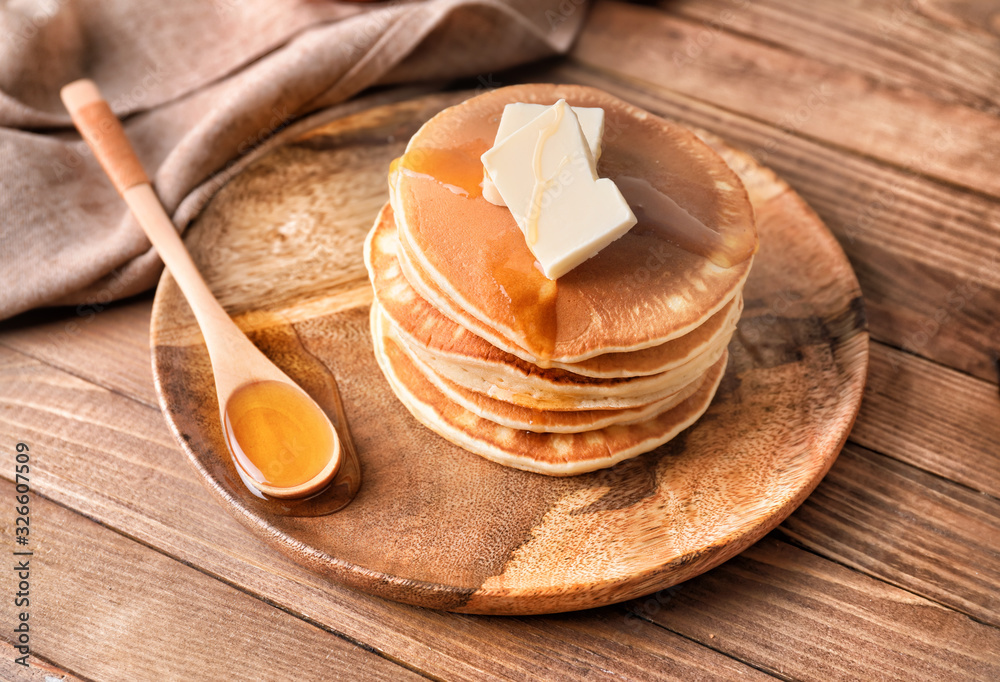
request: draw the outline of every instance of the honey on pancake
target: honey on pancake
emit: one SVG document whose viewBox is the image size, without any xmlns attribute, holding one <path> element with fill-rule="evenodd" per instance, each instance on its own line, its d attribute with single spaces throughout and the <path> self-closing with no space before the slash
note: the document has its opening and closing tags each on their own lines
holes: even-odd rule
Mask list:
<svg viewBox="0 0 1000 682">
<path fill-rule="evenodd" d="M 707 258 L 680 247 L 650 220 L 645 227 L 642 223 L 558 281 L 558 333 L 550 362 L 575 363 L 608 351 L 632 351 L 657 345 L 690 332 L 737 293 L 750 267 L 750 257 L 729 268 L 720 267 Z M 753 243 L 753 211 L 746 191 L 735 172 L 691 133 L 639 110 L 604 93 L 580 86 L 537 84 L 493 91 L 441 112 L 410 140 L 410 149 L 478 144 L 466 161 L 477 166 L 473 178 L 480 178 L 476 152 L 485 152 L 495 138 L 503 108 L 513 100 L 550 105 L 561 98 L 574 106 L 605 108 L 606 115 L 604 149 L 597 169 L 600 176 L 614 180 L 625 175 L 644 179 L 729 241 L 733 233 L 748 232 L 737 240 Z M 397 172 L 391 196 L 400 230 L 422 274 L 420 285 L 435 281 L 444 306 L 458 318 L 474 320 L 473 326 L 510 344 L 514 354 L 533 362 L 538 354 L 508 310 L 509 301 L 490 275 L 490 254 L 484 253 L 492 238 L 508 230 L 518 230 L 510 213 L 478 197 L 469 200 L 444 188 L 441 184 Z"/>
<path fill-rule="evenodd" d="M 446 187 L 454 193 L 470 198 L 481 196 L 482 190 L 483 170 L 479 155 L 473 145 L 465 145 L 464 147 L 450 148 L 422 147 L 410 149 L 401 157 L 393 161 L 389 173 L 398 171 L 430 178 Z"/>
<path fill-rule="evenodd" d="M 224 427 L 227 444 L 243 471 L 257 482 L 279 488 L 292 488 L 309 482 L 322 472 L 335 452 L 335 434 L 323 412 L 301 391 L 277 381 L 256 381 L 237 388 L 226 403 L 224 413 Z"/>
<path fill-rule="evenodd" d="M 490 240 L 486 247 L 490 271 L 490 275 L 507 298 L 509 311 L 514 322 L 524 334 L 532 352 L 538 355 L 536 365 L 547 367 L 554 352 L 557 335 L 557 313 L 556 302 L 558 290 L 557 281 L 547 279 L 536 266 L 533 255 L 525 247 L 523 234 L 515 227 Z"/>
<path fill-rule="evenodd" d="M 512 322 L 524 335 L 530 347 L 526 349 L 536 355 L 539 366 L 546 367 L 554 352 L 557 335 L 556 299 L 558 290 L 556 282 L 545 277 L 536 265 L 534 257 L 525 245 L 525 237 L 511 218 L 510 229 L 501 231 L 485 245 L 490 271 L 483 276 L 490 276 L 504 294 Z M 466 198 L 481 200 L 483 172 L 480 144 L 446 149 L 428 147 L 419 147 L 408 151 L 391 165 L 390 172 L 402 172 L 431 179 Z"/>
<path fill-rule="evenodd" d="M 689 252 L 706 258 L 719 267 L 728 268 L 743 262 L 756 251 L 756 238 L 752 229 L 725 236 L 707 226 L 646 180 L 629 176 L 619 176 L 614 180 L 639 222 L 633 229 L 637 233 L 648 233 L 660 236 Z"/>
</svg>

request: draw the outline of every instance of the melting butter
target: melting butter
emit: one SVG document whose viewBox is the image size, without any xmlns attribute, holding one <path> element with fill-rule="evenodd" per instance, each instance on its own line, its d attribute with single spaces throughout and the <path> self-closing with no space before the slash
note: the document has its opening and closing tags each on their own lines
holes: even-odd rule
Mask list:
<svg viewBox="0 0 1000 682">
<path fill-rule="evenodd" d="M 502 141 L 539 116 L 549 107 L 541 104 L 521 103 L 510 103 L 505 106 L 495 138 L 495 144 Z M 598 107 L 569 107 L 577 117 L 582 131 L 595 162 L 599 161 L 602 151 L 602 141 L 605 117 L 603 109 Z M 498 206 L 506 206 L 503 199 L 488 173 L 484 171 L 481 185 L 483 197 L 488 201 Z"/>
<path fill-rule="evenodd" d="M 529 247 L 537 243 L 538 235 L 538 220 L 544 193 L 549 187 L 552 181 L 566 165 L 569 157 L 564 157 L 555 173 L 548 179 L 544 178 L 542 168 L 542 154 L 546 144 L 559 127 L 565 114 L 566 107 L 555 107 L 555 116 L 544 124 L 538 134 L 533 153 L 532 168 L 534 185 L 532 191 L 527 220 L 525 235 Z"/>
<path fill-rule="evenodd" d="M 481 156 L 483 165 L 525 237 L 528 247 L 539 263 L 546 277 L 555 280 L 593 256 L 632 227 L 637 220 L 613 180 L 597 177 L 595 160 L 576 115 L 564 100 L 559 100 L 540 115 L 496 144 Z"/>
</svg>

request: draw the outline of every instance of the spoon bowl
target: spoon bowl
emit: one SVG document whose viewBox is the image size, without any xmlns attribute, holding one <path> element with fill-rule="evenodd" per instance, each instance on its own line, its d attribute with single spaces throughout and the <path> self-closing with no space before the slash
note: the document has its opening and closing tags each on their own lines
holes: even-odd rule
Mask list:
<svg viewBox="0 0 1000 682">
<path fill-rule="evenodd" d="M 296 386 L 268 380 L 245 384 L 236 389 L 225 402 L 221 417 L 227 444 L 236 464 L 257 489 L 272 497 L 288 499 L 305 497 L 321 491 L 337 472 L 342 460 L 341 445 L 335 429 L 315 401 Z M 263 461 L 258 455 L 262 452 L 269 454 Z"/>
</svg>

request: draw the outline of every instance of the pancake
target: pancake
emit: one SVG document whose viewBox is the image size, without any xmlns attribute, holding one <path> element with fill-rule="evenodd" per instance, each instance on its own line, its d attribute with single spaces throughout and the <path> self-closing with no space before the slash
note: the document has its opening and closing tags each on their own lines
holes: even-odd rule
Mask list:
<svg viewBox="0 0 1000 682">
<path fill-rule="evenodd" d="M 471 391 L 527 408 L 549 410 L 599 410 L 636 408 L 664 398 L 681 389 L 712 366 L 726 350 L 729 339 L 723 338 L 695 359 L 681 366 L 660 374 L 640 377 L 613 379 L 596 379 L 582 376 L 558 369 L 542 369 L 522 377 L 515 377 L 515 381 L 505 381 L 500 377 L 474 372 L 427 354 L 416 348 L 403 346 L 412 357 L 447 379 Z"/>
<path fill-rule="evenodd" d="M 748 274 L 756 244 L 752 207 L 740 181 L 720 157 L 688 131 L 597 90 L 579 86 L 522 85 L 494 90 L 439 113 L 414 135 L 390 176 L 390 197 L 412 286 L 445 315 L 459 311 L 493 334 L 462 324 L 508 352 L 500 338 L 522 352 L 514 354 L 541 366 L 554 362 L 575 363 L 609 352 L 632 352 L 656 346 L 694 331 L 735 298 Z M 598 174 L 617 180 L 622 187 L 644 187 L 670 197 L 685 212 L 705 225 L 721 246 L 706 252 L 637 209 L 638 225 L 597 255 L 553 283 L 534 268 L 534 259 L 508 209 L 490 204 L 481 195 L 482 165 L 478 157 L 492 145 L 504 104 L 515 101 L 551 104 L 561 97 L 574 106 L 603 107 L 607 123 Z M 441 292 L 436 301 L 429 284 Z"/>
<path fill-rule="evenodd" d="M 574 86 L 528 85 L 496 90 L 439 113 L 421 128 L 389 170 L 390 201 L 379 214 L 365 244 L 365 261 L 374 289 L 371 323 L 375 356 L 395 395 L 420 422 L 460 447 L 505 465 L 551 475 L 573 475 L 609 466 L 657 447 L 697 420 L 710 404 L 726 367 L 729 342 L 743 308 L 742 289 L 758 247 L 753 212 L 743 185 L 722 159 L 688 131 L 594 89 Z M 504 105 L 515 101 L 551 104 L 563 97 L 570 105 L 604 108 L 606 121 L 599 175 L 614 179 L 639 221 L 629 232 L 555 282 L 543 276 L 509 210 L 487 203 L 480 193 L 483 171 L 480 156 L 492 145 Z"/>
<path fill-rule="evenodd" d="M 685 400 L 699 388 L 703 379 L 702 374 L 678 391 L 658 400 L 636 408 L 612 410 L 594 410 L 556 411 L 527 408 L 470 391 L 441 376 L 410 353 L 406 353 L 409 359 L 430 382 L 449 399 L 478 416 L 509 428 L 544 433 L 576 433 L 603 428 L 615 424 L 627 424 L 651 418 Z M 383 311 L 376 309 L 372 314 L 373 333 L 406 351 L 406 343 L 399 338 Z M 372 307 L 379 308 L 376 301 Z"/>
<path fill-rule="evenodd" d="M 479 334 L 491 334 L 475 321 L 458 314 L 459 320 L 452 319 L 413 288 L 404 273 L 399 258 L 400 246 L 391 206 L 387 203 L 380 212 L 365 244 L 365 260 L 378 302 L 408 346 L 419 348 L 437 359 L 510 382 L 537 372 L 539 368 L 517 353 L 510 341 L 496 338 L 488 340 Z M 737 296 L 703 324 L 688 334 L 660 345 L 633 352 L 605 353 L 577 363 L 551 362 L 550 366 L 584 376 L 606 379 L 657 374 L 682 365 L 698 356 L 710 345 L 722 338 L 730 338 L 742 310 L 742 298 Z M 441 301 L 439 292 L 435 300 Z"/>
<path fill-rule="evenodd" d="M 506 466 L 554 476 L 574 475 L 612 466 L 619 461 L 647 452 L 668 441 L 697 420 L 709 406 L 724 373 L 728 355 L 724 354 L 704 377 L 698 389 L 684 401 L 652 418 L 625 425 L 614 425 L 581 433 L 538 433 L 510 428 L 478 416 L 448 398 L 431 383 L 409 359 L 399 346 L 378 332 L 374 322 L 378 319 L 378 308 L 373 306 L 372 314 L 375 355 L 384 375 L 399 399 L 419 422 L 460 447 Z"/>
</svg>

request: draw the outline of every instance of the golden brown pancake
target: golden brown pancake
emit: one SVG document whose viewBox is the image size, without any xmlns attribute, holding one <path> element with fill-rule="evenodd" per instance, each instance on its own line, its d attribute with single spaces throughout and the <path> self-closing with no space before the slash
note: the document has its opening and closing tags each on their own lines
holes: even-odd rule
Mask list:
<svg viewBox="0 0 1000 682">
<path fill-rule="evenodd" d="M 659 446 L 695 421 L 709 407 L 728 360 L 727 347 L 742 309 L 742 290 L 757 244 L 753 213 L 744 187 L 722 159 L 688 131 L 594 89 L 575 86 L 527 85 L 493 91 L 441 112 L 422 127 L 390 170 L 390 203 L 382 209 L 365 244 L 365 260 L 375 292 L 371 323 L 376 359 L 395 393 L 420 422 L 463 448 L 508 466 L 554 475 L 569 475 L 606 467 Z M 544 278 L 509 210 L 488 203 L 481 197 L 482 155 L 493 143 L 503 107 L 513 101 L 551 104 L 560 98 L 575 106 L 603 108 L 607 122 L 598 174 L 615 180 L 639 220 L 631 231 L 555 282 Z"/>
<path fill-rule="evenodd" d="M 478 334 L 491 334 L 475 321 L 459 314 L 459 320 L 455 321 L 418 293 L 410 284 L 398 259 L 400 247 L 391 206 L 386 203 L 365 243 L 365 259 L 377 300 L 409 346 L 418 348 L 442 361 L 510 381 L 538 373 L 539 367 L 504 349 L 512 346 L 509 341 L 495 339 L 492 343 Z M 658 374 L 682 365 L 698 356 L 710 345 L 724 338 L 728 342 L 742 311 L 742 299 L 738 294 L 719 311 L 690 333 L 665 343 L 638 351 L 598 355 L 578 363 L 553 362 L 550 366 L 584 376 L 607 379 Z"/>
<path fill-rule="evenodd" d="M 576 363 L 603 353 L 637 351 L 689 334 L 735 298 L 749 270 L 756 242 L 752 208 L 741 182 L 720 157 L 688 131 L 597 90 L 580 86 L 521 85 L 492 91 L 439 113 L 414 135 L 390 177 L 391 198 L 401 242 L 412 267 L 435 285 L 452 306 L 518 347 L 535 363 Z M 482 176 L 481 154 L 492 145 L 504 104 L 515 101 L 551 104 L 562 97 L 573 106 L 602 107 L 607 118 L 599 173 L 602 177 L 629 178 L 665 195 L 707 227 L 726 245 L 729 267 L 718 264 L 717 253 L 699 253 L 638 210 L 639 223 L 617 241 L 554 283 L 534 268 L 534 259 L 509 211 L 484 201 L 479 186 Z M 409 282 L 434 303 L 417 274 Z"/>
<path fill-rule="evenodd" d="M 410 337 L 400 331 L 399 325 L 392 321 L 394 335 L 404 341 L 403 346 L 412 361 L 420 368 L 427 367 L 437 375 L 463 389 L 533 410 L 617 410 L 638 408 L 662 401 L 688 385 L 717 360 L 728 344 L 735 322 L 698 349 L 696 354 L 685 362 L 661 373 L 634 377 L 604 379 L 585 376 L 559 368 L 540 368 L 508 354 L 493 353 L 489 342 L 481 341 L 478 348 L 494 360 L 455 362 L 453 358 L 427 351 L 423 344 L 410 342 Z M 412 292 L 391 254 L 397 244 L 390 225 L 382 224 L 374 229 L 366 242 L 365 257 L 375 289 L 376 300 L 401 318 L 427 323 L 436 310 Z M 429 332 L 432 336 L 449 337 L 462 328 L 438 314 L 440 324 Z M 684 345 L 681 338 L 663 345 Z"/>
<path fill-rule="evenodd" d="M 428 366 L 438 374 L 468 390 L 531 409 L 554 410 L 603 410 L 637 408 L 670 396 L 707 371 L 726 350 L 728 339 L 722 339 L 693 360 L 681 366 L 660 374 L 640 377 L 613 379 L 595 379 L 556 369 L 541 369 L 536 373 L 506 381 L 501 378 L 468 370 L 425 353 L 418 348 L 404 346 L 412 358 Z"/>
<path fill-rule="evenodd" d="M 576 433 L 598 429 L 615 424 L 627 424 L 648 419 L 677 405 L 692 395 L 700 386 L 704 377 L 700 375 L 681 389 L 658 400 L 639 407 L 625 409 L 556 411 L 529 408 L 492 398 L 469 390 L 441 376 L 407 350 L 405 341 L 400 338 L 382 310 L 371 313 L 379 318 L 372 321 L 374 332 L 405 351 L 408 358 L 429 381 L 449 399 L 480 417 L 511 428 L 543 433 Z M 372 305 L 378 307 L 377 301 Z"/>
<path fill-rule="evenodd" d="M 611 466 L 622 460 L 652 450 L 695 422 L 709 406 L 723 375 L 728 355 L 724 355 L 706 374 L 697 390 L 680 404 L 649 419 L 625 425 L 615 425 L 580 433 L 536 433 L 504 426 L 478 416 L 447 397 L 426 378 L 398 345 L 377 331 L 378 308 L 373 306 L 373 337 L 376 357 L 383 372 L 397 396 L 418 421 L 458 446 L 504 465 L 554 476 L 573 475 Z"/>
</svg>

